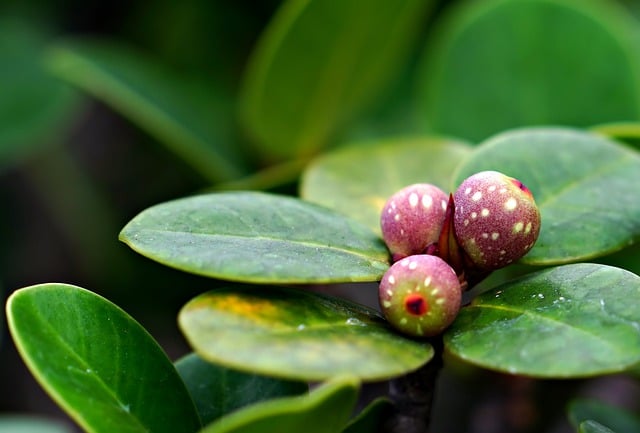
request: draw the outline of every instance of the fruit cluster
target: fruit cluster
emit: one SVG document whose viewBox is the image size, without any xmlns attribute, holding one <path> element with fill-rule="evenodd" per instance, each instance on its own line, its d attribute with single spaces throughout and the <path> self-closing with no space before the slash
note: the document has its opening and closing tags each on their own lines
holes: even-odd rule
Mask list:
<svg viewBox="0 0 640 433">
<path fill-rule="evenodd" d="M 391 254 L 394 263 L 384 275 L 379 287 L 379 299 L 383 313 L 392 326 L 409 335 L 429 337 L 439 334 L 453 322 L 460 308 L 462 292 L 484 278 L 492 271 L 504 267 L 525 255 L 533 246 L 538 236 L 540 227 L 540 214 L 530 190 L 522 182 L 495 171 L 484 171 L 471 176 L 462 182 L 455 193 L 448 195 L 436 186 L 428 184 L 416 184 L 405 187 L 390 197 L 383 208 L 380 221 L 383 238 Z"/>
</svg>

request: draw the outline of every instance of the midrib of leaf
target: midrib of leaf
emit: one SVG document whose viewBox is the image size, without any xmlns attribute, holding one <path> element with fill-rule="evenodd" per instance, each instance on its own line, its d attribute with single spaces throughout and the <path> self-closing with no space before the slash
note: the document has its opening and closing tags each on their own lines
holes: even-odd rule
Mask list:
<svg viewBox="0 0 640 433">
<path fill-rule="evenodd" d="M 148 233 L 171 234 L 198 237 L 223 238 L 237 239 L 243 241 L 250 241 L 254 240 L 288 244 L 286 243 L 291 243 L 303 246 L 310 249 L 319 249 L 342 252 L 346 252 L 352 255 L 364 258 L 368 260 L 382 263 L 388 265 L 386 260 L 376 255 L 375 257 L 358 250 L 345 248 L 320 243 L 316 243 L 309 241 L 295 240 L 295 241 L 261 235 L 257 236 L 234 234 L 235 235 L 186 232 L 173 230 L 147 229 L 142 229 L 139 233 L 147 232 Z"/>
<path fill-rule="evenodd" d="M 89 368 L 93 373 L 94 380 L 100 387 L 106 396 L 113 400 L 118 408 L 122 408 L 126 406 L 119 398 L 115 390 L 108 386 L 101 376 L 95 373 L 96 369 L 82 358 L 57 331 L 57 329 L 49 322 L 44 320 L 40 314 L 38 314 L 38 320 L 41 325 L 40 328 L 45 328 L 54 335 L 55 340 L 60 344 L 77 363 L 85 372 Z M 48 391 L 59 397 L 56 400 L 63 406 L 67 407 L 69 411 L 80 419 L 86 420 L 81 412 L 68 405 L 66 401 L 57 391 L 53 386 Z M 139 426 L 142 432 L 149 432 L 148 428 L 130 411 L 121 410 L 128 418 L 135 421 L 135 425 Z M 25 359 L 29 359 L 27 356 Z M 88 423 L 86 425 L 92 425 Z"/>
<path fill-rule="evenodd" d="M 596 340 L 613 349 L 617 350 L 618 346 L 612 344 L 600 336 L 589 331 L 549 317 L 540 314 L 536 314 L 529 310 L 518 309 L 511 307 L 500 306 L 491 304 L 475 304 L 470 307 L 472 308 L 491 309 L 501 311 L 505 311 L 531 317 L 553 323 L 559 327 L 563 327 L 579 331 L 589 337 Z"/>
</svg>

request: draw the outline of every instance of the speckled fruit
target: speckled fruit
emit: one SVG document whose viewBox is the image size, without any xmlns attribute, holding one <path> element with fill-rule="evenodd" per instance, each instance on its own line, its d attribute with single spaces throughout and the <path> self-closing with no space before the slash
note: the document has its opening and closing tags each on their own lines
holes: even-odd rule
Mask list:
<svg viewBox="0 0 640 433">
<path fill-rule="evenodd" d="M 437 242 L 444 220 L 448 197 L 442 190 L 432 184 L 413 184 L 402 189 L 390 197 L 382 210 L 380 224 L 383 238 L 392 255 L 393 262 L 411 255 L 424 253 L 427 247 Z"/>
<path fill-rule="evenodd" d="M 541 222 L 539 210 L 530 191 L 522 182 L 495 171 L 484 171 L 471 176 L 462 182 L 454 194 L 454 230 L 457 241 L 476 268 L 491 271 L 505 266 L 524 256 L 533 246 L 538 236 Z"/>
<path fill-rule="evenodd" d="M 405 258 L 393 264 L 385 274 L 379 285 L 379 300 L 383 314 L 391 325 L 403 333 L 414 336 L 427 337 L 439 334 L 451 324 L 457 315 L 461 305 L 461 288 L 455 272 L 448 264 L 437 256 L 427 255 L 414 255 Z"/>
</svg>

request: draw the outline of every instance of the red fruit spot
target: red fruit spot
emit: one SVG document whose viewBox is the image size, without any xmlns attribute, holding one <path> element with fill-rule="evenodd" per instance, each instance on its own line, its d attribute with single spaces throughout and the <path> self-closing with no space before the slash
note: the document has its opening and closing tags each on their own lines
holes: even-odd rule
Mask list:
<svg viewBox="0 0 640 433">
<path fill-rule="evenodd" d="M 404 302 L 405 304 L 405 309 L 408 313 L 416 316 L 420 316 L 424 315 L 427 311 L 427 303 L 421 294 L 411 294 L 406 297 Z"/>
<path fill-rule="evenodd" d="M 512 178 L 511 180 L 514 185 L 516 186 L 526 194 L 529 196 L 532 196 L 532 194 L 528 187 L 527 187 L 520 181 L 516 179 Z"/>
</svg>

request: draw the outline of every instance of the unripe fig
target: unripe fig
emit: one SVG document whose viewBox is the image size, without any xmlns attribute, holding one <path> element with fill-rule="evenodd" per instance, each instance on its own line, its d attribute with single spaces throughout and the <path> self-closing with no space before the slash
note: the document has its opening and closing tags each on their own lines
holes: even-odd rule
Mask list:
<svg viewBox="0 0 640 433">
<path fill-rule="evenodd" d="M 421 183 L 407 186 L 394 194 L 387 200 L 381 214 L 380 224 L 383 238 L 392 255 L 393 262 L 411 255 L 424 253 L 428 246 L 436 243 L 443 225 L 448 197 L 442 190 L 431 184 Z"/>
<path fill-rule="evenodd" d="M 400 260 L 392 265 L 383 276 L 379 286 L 379 299 L 382 311 L 384 315 L 392 326 L 405 334 L 421 337 L 429 337 L 439 334 L 451 324 L 457 315 L 461 305 L 461 288 L 455 272 L 447 263 L 437 256 L 429 255 L 414 255 Z"/>
<path fill-rule="evenodd" d="M 453 221 L 456 240 L 476 268 L 481 270 L 490 271 L 506 266 L 524 256 L 533 246 L 538 236 L 541 223 L 540 212 L 529 189 L 520 181 L 495 171 L 484 171 L 471 176 L 462 182 L 454 194 L 455 207 Z"/>
</svg>

